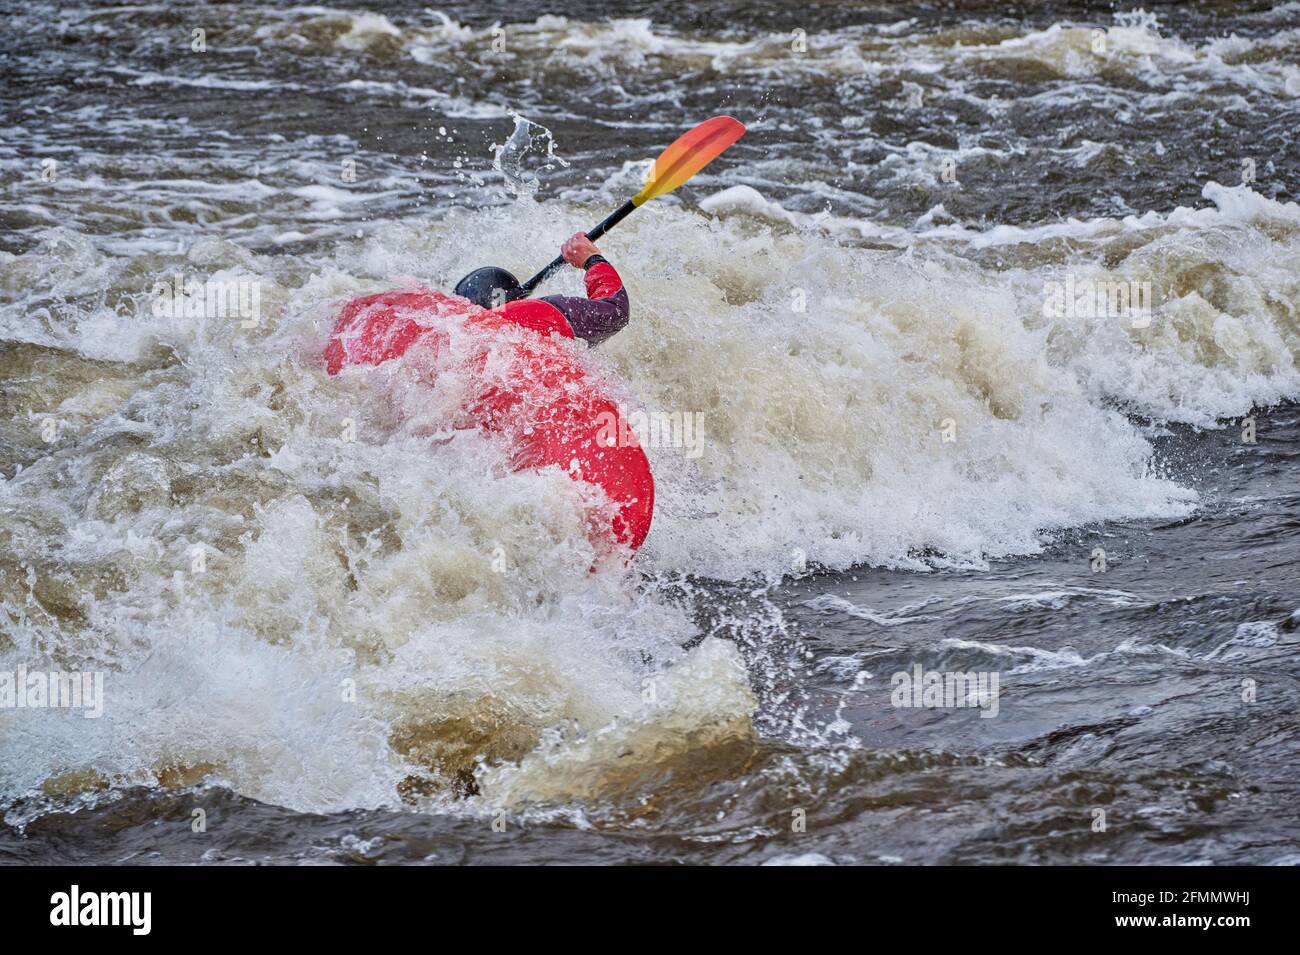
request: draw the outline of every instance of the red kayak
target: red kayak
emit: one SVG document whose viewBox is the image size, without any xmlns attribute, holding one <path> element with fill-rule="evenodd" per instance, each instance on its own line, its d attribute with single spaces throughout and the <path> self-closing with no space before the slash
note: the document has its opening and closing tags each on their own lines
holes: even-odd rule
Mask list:
<svg viewBox="0 0 1300 955">
<path fill-rule="evenodd" d="M 589 514 L 590 537 L 598 549 L 615 542 L 635 550 L 643 543 L 651 524 L 654 495 L 653 479 L 646 455 L 628 428 L 617 427 L 618 441 L 610 440 L 608 422 L 619 421 L 617 404 L 604 394 L 563 339 L 575 337 L 560 311 L 540 301 L 519 300 L 488 311 L 462 298 L 427 289 L 388 292 L 352 299 L 340 312 L 323 355 L 329 373 L 336 376 L 346 365 L 375 365 L 404 356 L 418 342 L 433 354 L 454 349 L 465 366 L 482 379 L 482 386 L 464 407 L 470 424 L 507 441 L 514 469 L 559 467 L 573 479 L 599 488 L 615 506 L 612 517 Z M 458 347 L 448 349 L 454 336 Z"/>
</svg>

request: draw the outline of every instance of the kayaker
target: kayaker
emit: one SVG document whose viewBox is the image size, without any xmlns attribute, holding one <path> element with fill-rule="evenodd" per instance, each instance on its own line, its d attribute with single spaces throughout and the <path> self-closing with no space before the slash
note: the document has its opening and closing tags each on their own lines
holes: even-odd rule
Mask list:
<svg viewBox="0 0 1300 955">
<path fill-rule="evenodd" d="M 577 232 L 562 245 L 561 253 L 567 263 L 584 270 L 587 298 L 556 295 L 510 302 L 511 318 L 518 321 L 521 308 L 537 312 L 526 324 L 544 327 L 554 320 L 556 311 L 566 321 L 574 336 L 585 340 L 591 345 L 600 344 L 625 327 L 629 319 L 630 305 L 627 293 L 617 272 L 585 233 Z M 505 305 L 503 290 L 516 284 L 513 276 L 505 270 L 489 267 L 479 269 L 465 277 L 455 288 L 455 294 L 483 308 L 493 309 Z"/>
<path fill-rule="evenodd" d="M 564 261 L 584 270 L 588 298 L 562 296 L 504 301 L 503 290 L 519 287 L 511 275 L 500 269 L 481 268 L 458 283 L 454 295 L 425 288 L 395 290 L 359 297 L 343 305 L 322 355 L 329 375 L 337 375 L 348 365 L 376 365 L 402 357 L 416 342 L 427 341 L 426 364 L 444 347 L 453 333 L 460 335 L 459 374 L 484 377 L 481 388 L 469 387 L 462 417 L 506 443 L 515 470 L 556 467 L 573 479 L 600 489 L 616 509 L 612 514 L 595 511 L 589 516 L 588 531 L 598 549 L 612 541 L 635 551 L 645 539 L 653 515 L 654 483 L 647 456 L 628 428 L 618 429 L 629 438 L 612 443 L 600 440 L 608 420 L 620 421 L 621 407 L 585 369 L 576 353 L 562 342 L 577 336 L 594 345 L 607 339 L 628 324 L 629 301 L 618 274 L 584 233 L 577 233 L 563 244 Z M 529 330 L 537 335 L 511 334 L 515 327 Z"/>
</svg>

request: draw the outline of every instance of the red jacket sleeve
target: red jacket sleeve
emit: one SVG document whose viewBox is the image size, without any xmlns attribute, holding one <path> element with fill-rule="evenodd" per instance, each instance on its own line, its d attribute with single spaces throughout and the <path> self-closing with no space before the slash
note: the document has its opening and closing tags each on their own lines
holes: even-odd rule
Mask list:
<svg viewBox="0 0 1300 955">
<path fill-rule="evenodd" d="M 585 262 L 585 279 L 587 298 L 564 296 L 549 296 L 542 299 L 556 308 L 564 315 L 575 335 L 594 345 L 604 341 L 626 326 L 630 315 L 630 302 L 619 275 L 613 266 L 600 255 L 594 255 Z"/>
</svg>

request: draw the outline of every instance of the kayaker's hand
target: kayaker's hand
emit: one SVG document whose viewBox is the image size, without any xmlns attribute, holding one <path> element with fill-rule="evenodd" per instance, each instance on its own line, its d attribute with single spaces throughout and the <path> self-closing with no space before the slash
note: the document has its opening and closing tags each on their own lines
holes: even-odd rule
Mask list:
<svg viewBox="0 0 1300 955">
<path fill-rule="evenodd" d="M 598 249 L 585 233 L 577 232 L 563 244 L 561 251 L 563 257 L 567 263 L 577 268 L 582 268 L 586 262 L 591 256 L 600 254 Z"/>
</svg>

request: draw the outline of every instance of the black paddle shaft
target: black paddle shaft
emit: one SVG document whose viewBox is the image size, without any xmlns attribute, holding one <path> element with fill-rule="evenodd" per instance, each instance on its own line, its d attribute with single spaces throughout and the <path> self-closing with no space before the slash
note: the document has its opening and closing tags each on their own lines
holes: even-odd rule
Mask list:
<svg viewBox="0 0 1300 955">
<path fill-rule="evenodd" d="M 612 213 L 586 234 L 593 242 L 637 208 L 636 204 L 629 200 Z M 517 297 L 522 298 L 532 293 L 535 288 L 564 266 L 565 261 L 562 255 L 556 258 L 538 273 L 520 285 Z"/>
</svg>

